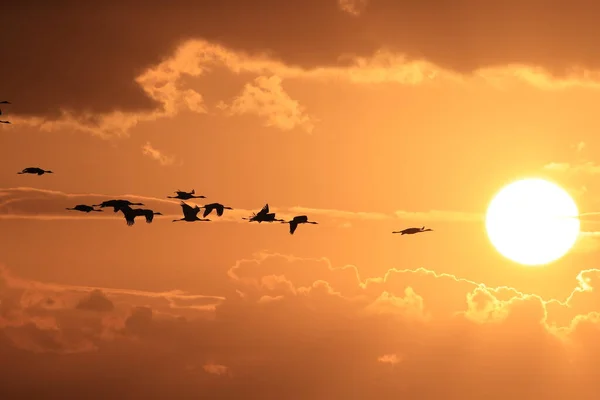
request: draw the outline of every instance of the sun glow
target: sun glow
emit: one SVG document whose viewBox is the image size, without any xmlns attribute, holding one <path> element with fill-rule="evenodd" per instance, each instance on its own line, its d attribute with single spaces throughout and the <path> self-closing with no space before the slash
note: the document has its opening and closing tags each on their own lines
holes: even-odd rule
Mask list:
<svg viewBox="0 0 600 400">
<path fill-rule="evenodd" d="M 568 193 L 556 184 L 542 179 L 524 179 L 512 183 L 501 189 L 491 202 L 488 208 L 486 218 L 486 230 L 492 244 L 503 256 L 517 263 L 530 266 L 546 265 L 562 257 L 571 249 L 578 237 L 580 228 L 579 214 L 577 206 Z"/>
</svg>

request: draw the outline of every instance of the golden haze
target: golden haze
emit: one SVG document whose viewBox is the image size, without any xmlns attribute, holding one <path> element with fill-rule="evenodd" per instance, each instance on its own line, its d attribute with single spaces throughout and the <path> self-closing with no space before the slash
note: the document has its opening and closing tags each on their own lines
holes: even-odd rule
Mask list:
<svg viewBox="0 0 600 400">
<path fill-rule="evenodd" d="M 550 5 L 536 1 L 461 2 L 320 1 L 190 2 L 107 2 L 97 3 L 59 1 L 51 5 L 25 0 L 3 9 L 0 88 L 3 116 L 13 124 L 0 125 L 0 346 L 2 398 L 123 399 L 355 399 L 597 399 L 599 318 L 598 221 L 599 123 L 597 116 L 600 58 L 596 43 L 598 4 L 576 1 Z M 524 268 L 502 258 L 487 240 L 483 216 L 492 195 L 505 184 L 528 175 L 551 179 L 569 191 L 580 208 L 582 233 L 570 254 L 544 268 Z M 182 210 L 165 196 L 190 189 L 236 209 L 214 222 L 193 224 L 170 223 Z M 78 204 L 93 204 L 112 197 L 131 199 L 166 215 L 130 228 L 112 211 L 83 216 L 63 209 Z M 320 225 L 302 226 L 290 236 L 285 225 L 250 224 L 240 218 L 268 203 L 282 216 L 305 214 Z M 412 236 L 391 235 L 391 231 L 424 224 L 435 231 Z M 44 176 L 16 175 L 22 168 L 37 165 L 55 172 Z"/>
</svg>

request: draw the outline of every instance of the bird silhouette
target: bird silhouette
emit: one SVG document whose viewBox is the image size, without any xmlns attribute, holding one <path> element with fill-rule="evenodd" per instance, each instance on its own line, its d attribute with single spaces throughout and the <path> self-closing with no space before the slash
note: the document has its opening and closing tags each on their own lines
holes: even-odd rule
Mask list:
<svg viewBox="0 0 600 400">
<path fill-rule="evenodd" d="M 253 213 L 250 217 L 246 218 L 241 218 L 250 222 L 259 222 L 257 223 L 266 222 L 286 222 L 280 219 L 275 219 L 276 213 L 270 213 L 269 206 L 267 203 L 258 213 Z"/>
<path fill-rule="evenodd" d="M 144 209 L 138 208 L 134 209 L 128 206 L 121 206 L 120 209 L 124 216 L 128 226 L 133 226 L 135 223 L 135 218 L 139 216 L 144 217 L 147 223 L 152 223 L 154 215 L 162 215 L 162 213 L 158 212 L 148 209 Z"/>
<path fill-rule="evenodd" d="M 301 215 L 299 216 L 295 216 L 292 220 L 288 221 L 284 221 L 281 223 L 289 223 L 290 227 L 290 231 L 288 232 L 293 235 L 297 228 L 299 224 L 306 224 L 304 223 L 313 224 L 317 224 L 319 223 L 313 221 L 309 221 L 307 216 L 305 215 Z"/>
<path fill-rule="evenodd" d="M 29 167 L 22 170 L 23 171 L 16 173 L 19 174 L 36 174 L 41 176 L 42 175 L 46 173 L 53 173 L 53 171 L 47 170 L 42 169 L 37 167 Z"/>
<path fill-rule="evenodd" d="M 187 222 L 204 221 L 210 221 L 210 219 L 203 219 L 199 218 L 197 214 L 200 212 L 201 208 L 198 206 L 192 207 L 184 202 L 182 201 L 180 205 L 181 205 L 184 217 L 180 219 L 176 219 L 171 222 L 185 221 Z"/>
<path fill-rule="evenodd" d="M 423 227 L 419 228 L 413 227 L 415 228 L 409 228 L 399 231 L 395 231 L 391 233 L 395 234 L 400 233 L 401 235 L 410 234 L 414 234 L 429 231 L 434 231 L 431 229 L 425 229 L 424 225 Z"/>
<path fill-rule="evenodd" d="M 97 212 L 101 212 L 104 210 L 96 209 L 92 206 L 81 204 L 79 204 L 72 208 L 66 208 L 66 210 L 70 210 L 84 212 L 88 213 L 93 211 Z"/>
<path fill-rule="evenodd" d="M 139 206 L 143 206 L 145 204 L 141 203 L 135 203 L 131 202 L 128 200 L 116 199 L 112 199 L 114 200 L 109 200 L 102 202 L 103 203 L 92 205 L 95 207 L 105 208 L 106 207 L 113 207 L 113 210 L 115 213 L 119 211 L 123 208 L 125 207 L 129 207 L 133 205 Z"/>
<path fill-rule="evenodd" d="M 214 210 L 216 210 L 217 216 L 221 217 L 223 214 L 225 209 L 232 210 L 234 210 L 230 207 L 228 207 L 223 205 L 219 203 L 210 203 L 212 204 L 203 205 L 205 206 L 199 208 L 204 208 L 205 210 L 203 214 L 203 217 L 207 217 Z"/>
<path fill-rule="evenodd" d="M 7 101 L 0 101 L 0 104 L 13 104 L 11 102 Z"/>
<path fill-rule="evenodd" d="M 191 192 L 188 192 L 178 190 L 174 192 L 178 195 L 174 196 L 167 196 L 167 198 L 172 198 L 176 199 L 187 200 L 195 198 L 207 198 L 203 195 L 195 196 L 195 191 L 193 188 Z"/>
</svg>

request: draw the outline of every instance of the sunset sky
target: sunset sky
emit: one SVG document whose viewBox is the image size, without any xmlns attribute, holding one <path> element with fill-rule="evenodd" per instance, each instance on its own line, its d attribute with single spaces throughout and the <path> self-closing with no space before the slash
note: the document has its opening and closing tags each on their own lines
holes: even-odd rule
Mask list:
<svg viewBox="0 0 600 400">
<path fill-rule="evenodd" d="M 596 399 L 600 355 L 600 214 L 600 135 L 600 24 L 600 4 L 582 0 L 552 3 L 539 0 L 476 1 L 328 0 L 108 1 L 94 2 L 22 0 L 2 9 L 0 84 L 1 118 L 13 122 L 0 128 L 0 398 L 76 399 L 447 400 L 497 400 Z M 525 176 L 550 179 L 568 191 L 580 208 L 582 233 L 572 250 L 558 261 L 543 267 L 526 267 L 503 258 L 490 243 L 484 227 L 485 209 L 501 187 Z M 165 214 L 147 225 L 141 218 L 129 228 L 120 213 L 76 213 L 64 208 L 93 203 L 123 197 Z M 219 202 L 235 209 L 206 223 L 171 223 L 182 215 L 178 200 L 166 199 L 177 189 L 207 196 L 196 204 Z M 319 225 L 301 225 L 293 236 L 283 224 L 248 223 L 242 219 L 267 203 L 282 219 L 304 214 Z M 394 235 L 390 232 L 424 225 L 435 231 L 411 236 Z M 15 174 L 33 165 L 55 172 L 44 176 Z"/>
</svg>

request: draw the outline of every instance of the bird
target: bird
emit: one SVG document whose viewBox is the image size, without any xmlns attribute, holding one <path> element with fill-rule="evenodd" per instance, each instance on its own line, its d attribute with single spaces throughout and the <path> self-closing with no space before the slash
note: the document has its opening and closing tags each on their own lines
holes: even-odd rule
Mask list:
<svg viewBox="0 0 600 400">
<path fill-rule="evenodd" d="M 257 213 L 253 213 L 250 217 L 246 218 L 241 218 L 250 222 L 286 222 L 283 220 L 275 218 L 276 214 L 274 213 L 269 213 L 269 205 L 265 204 L 261 210 Z"/>
<path fill-rule="evenodd" d="M 289 223 L 290 227 L 290 234 L 292 234 L 293 235 L 299 224 L 303 224 L 307 223 L 312 224 L 317 224 L 319 223 L 313 221 L 309 221 L 307 216 L 305 215 L 301 215 L 299 216 L 295 216 L 292 220 L 288 221 L 284 221 L 281 223 Z"/>
<path fill-rule="evenodd" d="M 391 233 L 395 233 L 393 234 L 400 233 L 401 235 L 410 234 L 414 234 L 429 231 L 434 231 L 431 229 L 425 229 L 425 226 L 424 226 L 420 228 L 409 228 L 399 231 L 395 231 Z"/>
<path fill-rule="evenodd" d="M 181 205 L 184 217 L 180 219 L 176 219 L 171 222 L 184 221 L 188 222 L 203 221 L 210 221 L 210 219 L 204 219 L 198 218 L 198 212 L 199 214 L 201 208 L 198 206 L 192 207 L 184 202 L 182 201 L 180 205 Z"/>
<path fill-rule="evenodd" d="M 217 216 L 221 217 L 223 214 L 225 209 L 232 210 L 233 210 L 233 208 L 225 206 L 219 203 L 210 203 L 212 204 L 203 205 L 205 206 L 199 208 L 204 208 L 205 210 L 203 214 L 203 217 L 207 217 L 213 210 L 216 210 Z"/>
<path fill-rule="evenodd" d="M 133 205 L 139 206 L 143 206 L 145 204 L 141 203 L 133 203 L 128 200 L 116 199 L 112 199 L 114 200 L 109 200 L 102 202 L 103 203 L 92 205 L 95 207 L 105 208 L 106 207 L 113 207 L 113 209 L 115 213 L 119 211 L 123 208 L 125 207 L 129 207 Z"/>
<path fill-rule="evenodd" d="M 47 170 L 42 169 L 37 167 L 28 167 L 17 173 L 18 174 L 36 174 L 41 176 L 42 175 L 46 173 L 53 173 L 53 171 Z"/>
<path fill-rule="evenodd" d="M 97 212 L 101 212 L 104 210 L 96 209 L 92 206 L 81 204 L 79 204 L 72 208 L 66 208 L 66 210 L 70 210 L 84 212 L 88 213 L 93 211 Z"/>
<path fill-rule="evenodd" d="M 144 209 L 138 208 L 134 209 L 128 206 L 124 206 L 120 208 L 120 210 L 124 216 L 128 226 L 133 226 L 135 222 L 135 217 L 141 216 L 145 217 L 147 223 L 152 223 L 154 215 L 162 215 L 162 213 L 158 212 L 148 209 Z"/>
<path fill-rule="evenodd" d="M 7 101 L 0 101 L 0 104 L 13 104 L 11 102 Z"/>
<path fill-rule="evenodd" d="M 167 196 L 167 198 L 171 198 L 184 200 L 188 200 L 194 198 L 206 198 L 206 197 L 202 195 L 198 196 L 195 196 L 195 191 L 193 188 L 191 192 L 188 192 L 178 190 L 174 192 L 178 195 L 174 196 Z"/>
</svg>

